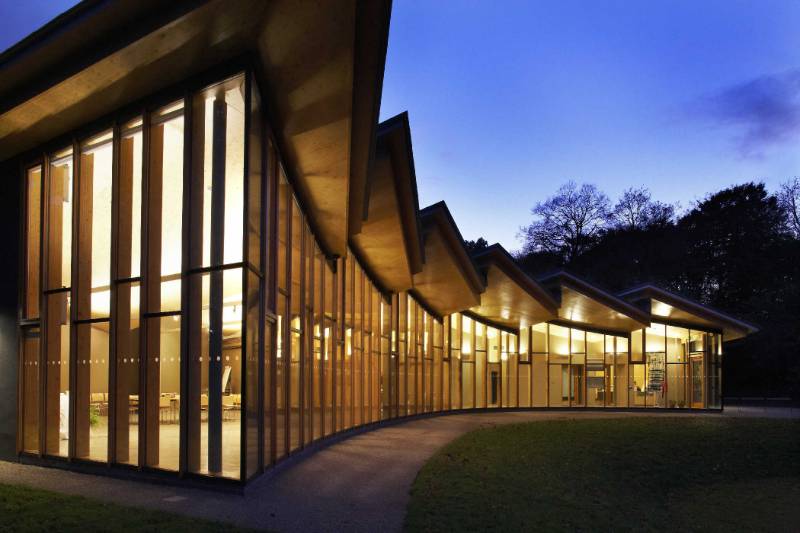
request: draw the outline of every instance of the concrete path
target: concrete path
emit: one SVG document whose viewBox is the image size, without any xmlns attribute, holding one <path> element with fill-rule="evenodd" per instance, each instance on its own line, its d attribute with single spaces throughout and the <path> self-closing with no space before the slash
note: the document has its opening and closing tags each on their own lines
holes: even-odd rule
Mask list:
<svg viewBox="0 0 800 533">
<path fill-rule="evenodd" d="M 584 412 L 539 411 L 460 414 L 418 419 L 356 435 L 281 466 L 273 473 L 254 482 L 243 495 L 136 482 L 0 461 L 0 483 L 13 483 L 84 496 L 131 506 L 139 506 L 234 523 L 242 526 L 280 531 L 399 531 L 402 526 L 410 487 L 419 469 L 436 450 L 461 434 L 483 426 L 550 419 L 664 416 L 653 412 Z M 764 413 L 733 409 L 724 415 L 681 413 L 677 416 L 800 416 L 800 412 Z"/>
</svg>

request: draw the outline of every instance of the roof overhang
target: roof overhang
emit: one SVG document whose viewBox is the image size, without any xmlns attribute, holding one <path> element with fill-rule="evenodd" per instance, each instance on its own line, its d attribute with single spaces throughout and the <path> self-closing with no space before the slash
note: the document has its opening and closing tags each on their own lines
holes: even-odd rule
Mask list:
<svg viewBox="0 0 800 533">
<path fill-rule="evenodd" d="M 558 318 L 558 302 L 542 287 L 522 271 L 507 251 L 500 244 L 495 244 L 473 255 L 473 259 L 485 277 L 486 287 L 480 298 L 480 305 L 470 308 L 472 313 L 489 321 L 515 329 Z"/>
<path fill-rule="evenodd" d="M 618 332 L 629 332 L 650 326 L 650 316 L 642 310 L 590 283 L 566 272 L 561 271 L 539 278 L 540 283 L 551 290 L 560 302 L 559 313 L 559 320 L 589 328 Z"/>
<path fill-rule="evenodd" d="M 349 236 L 351 245 L 366 263 L 379 283 L 386 289 L 392 291 L 404 291 L 413 288 L 413 275 L 422 272 L 424 257 L 418 215 L 419 209 L 408 115 L 404 113 L 379 124 L 376 151 L 365 189 L 365 208 L 359 230 Z M 350 216 L 356 212 L 351 209 Z"/>
<path fill-rule="evenodd" d="M 480 305 L 480 295 L 484 288 L 483 281 L 466 251 L 462 237 L 443 201 L 421 210 L 420 215 L 423 234 L 425 261 L 421 272 L 414 275 L 414 295 L 423 301 L 430 308 L 441 316 L 468 309 Z"/>
<path fill-rule="evenodd" d="M 696 327 L 700 329 L 721 331 L 725 340 L 735 340 L 757 332 L 758 328 L 753 325 L 651 284 L 647 284 L 624 291 L 618 295 L 622 298 L 640 306 L 650 313 L 652 321 L 669 323 L 686 327 Z"/>
<path fill-rule="evenodd" d="M 0 56 L 0 160 L 8 159 L 217 66 L 248 53 L 257 59 L 257 70 L 278 145 L 287 164 L 287 173 L 308 213 L 311 223 L 328 253 L 346 253 L 349 204 L 361 212 L 379 106 L 391 6 L 390 0 L 346 0 L 320 3 L 310 0 L 218 0 L 181 2 L 88 0 L 73 8 Z"/>
</svg>

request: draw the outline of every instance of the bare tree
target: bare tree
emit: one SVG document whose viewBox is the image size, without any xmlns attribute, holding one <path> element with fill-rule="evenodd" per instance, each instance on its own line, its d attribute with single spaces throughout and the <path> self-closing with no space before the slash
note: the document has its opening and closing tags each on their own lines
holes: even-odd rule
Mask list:
<svg viewBox="0 0 800 533">
<path fill-rule="evenodd" d="M 610 221 L 613 227 L 626 230 L 644 229 L 648 227 L 667 224 L 673 220 L 675 215 L 675 206 L 652 200 L 650 190 L 643 188 L 630 188 L 624 191 L 622 195 L 616 203 L 610 217 Z"/>
<path fill-rule="evenodd" d="M 800 238 L 800 178 L 796 177 L 780 185 L 778 196 L 779 205 L 785 214 L 788 228 L 795 238 Z"/>
<path fill-rule="evenodd" d="M 570 262 L 589 248 L 603 230 L 608 216 L 610 203 L 608 197 L 592 184 L 583 184 L 579 186 L 572 180 L 558 189 L 555 195 L 537 204 L 532 210 L 535 219 L 529 226 L 520 228 L 519 237 L 523 240 L 525 252 L 548 252 L 560 254 L 566 262 Z"/>
</svg>

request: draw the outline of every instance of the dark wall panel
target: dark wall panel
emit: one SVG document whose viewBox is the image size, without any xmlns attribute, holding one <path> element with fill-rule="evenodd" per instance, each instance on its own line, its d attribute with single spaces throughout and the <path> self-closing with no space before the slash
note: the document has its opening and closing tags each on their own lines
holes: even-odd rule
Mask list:
<svg viewBox="0 0 800 533">
<path fill-rule="evenodd" d="M 0 460 L 16 457 L 17 401 L 18 354 L 17 343 L 17 318 L 20 212 L 20 180 L 17 164 L 0 163 L 0 236 L 0 316 Z"/>
</svg>

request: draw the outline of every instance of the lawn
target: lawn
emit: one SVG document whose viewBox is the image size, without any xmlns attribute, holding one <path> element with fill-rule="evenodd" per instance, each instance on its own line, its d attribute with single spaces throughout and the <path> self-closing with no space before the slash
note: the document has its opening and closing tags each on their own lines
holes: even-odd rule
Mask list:
<svg viewBox="0 0 800 533">
<path fill-rule="evenodd" d="M 0 531 L 26 531 L 47 532 L 51 531 L 86 532 L 136 531 L 196 533 L 226 531 L 244 531 L 233 527 L 210 521 L 185 517 L 165 512 L 134 508 L 101 502 L 78 496 L 73 496 L 19 486 L 0 484 Z"/>
<path fill-rule="evenodd" d="M 413 485 L 405 525 L 407 531 L 475 531 L 482 530 L 611 531 L 800 531 L 800 420 L 653 417 L 647 418 L 598 419 L 545 421 L 483 429 L 466 434 L 439 451 L 421 470 Z"/>
</svg>

